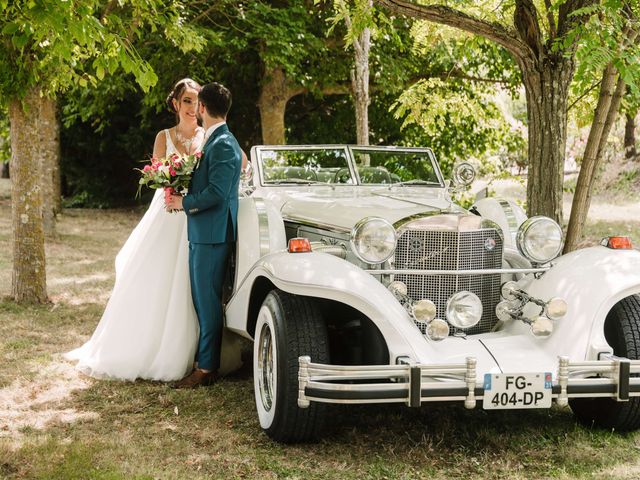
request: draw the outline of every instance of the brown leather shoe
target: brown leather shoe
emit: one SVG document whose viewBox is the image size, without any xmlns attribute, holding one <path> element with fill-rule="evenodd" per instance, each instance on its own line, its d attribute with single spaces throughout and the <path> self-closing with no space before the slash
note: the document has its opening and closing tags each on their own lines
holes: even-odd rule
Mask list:
<svg viewBox="0 0 640 480">
<path fill-rule="evenodd" d="M 207 386 L 211 385 L 217 381 L 219 377 L 218 372 L 205 372 L 196 368 L 192 373 L 181 380 L 171 385 L 172 388 L 177 389 L 190 389 L 197 388 L 201 386 Z"/>
</svg>

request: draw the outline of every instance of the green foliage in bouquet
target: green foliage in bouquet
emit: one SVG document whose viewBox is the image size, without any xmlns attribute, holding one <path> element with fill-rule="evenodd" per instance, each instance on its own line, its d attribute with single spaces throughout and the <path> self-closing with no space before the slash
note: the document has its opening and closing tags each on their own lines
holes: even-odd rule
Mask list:
<svg viewBox="0 0 640 480">
<path fill-rule="evenodd" d="M 188 188 L 193 170 L 195 169 L 202 154 L 200 151 L 193 154 L 173 154 L 166 158 L 160 159 L 152 158 L 150 163 L 146 165 L 141 169 L 137 169 L 141 174 L 137 195 L 139 196 L 143 185 L 152 189 L 167 188 L 172 188 L 175 192 L 180 193 L 184 191 Z"/>
</svg>

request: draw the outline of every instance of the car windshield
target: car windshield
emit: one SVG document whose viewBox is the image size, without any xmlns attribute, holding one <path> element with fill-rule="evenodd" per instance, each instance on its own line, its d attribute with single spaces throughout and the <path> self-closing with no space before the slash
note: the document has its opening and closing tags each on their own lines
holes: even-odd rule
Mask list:
<svg viewBox="0 0 640 480">
<path fill-rule="evenodd" d="M 352 148 L 352 152 L 361 184 L 412 185 L 444 186 L 440 177 L 432 155 L 427 151 L 403 151 L 362 149 Z"/>
<path fill-rule="evenodd" d="M 263 182 L 267 185 L 296 184 L 356 184 L 350 171 L 346 148 L 338 148 L 298 149 L 270 149 L 261 150 L 260 155 Z"/>
</svg>

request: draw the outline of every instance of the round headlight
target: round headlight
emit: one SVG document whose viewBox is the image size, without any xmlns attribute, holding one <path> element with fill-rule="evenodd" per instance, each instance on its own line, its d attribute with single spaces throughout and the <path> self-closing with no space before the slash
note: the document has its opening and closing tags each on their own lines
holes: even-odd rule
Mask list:
<svg viewBox="0 0 640 480">
<path fill-rule="evenodd" d="M 512 320 L 513 316 L 511 314 L 511 304 L 507 301 L 500 301 L 496 306 L 495 310 L 496 316 L 499 320 L 504 322 Z"/>
<path fill-rule="evenodd" d="M 429 322 L 435 318 L 437 310 L 435 304 L 431 300 L 425 299 L 421 299 L 414 303 L 412 307 L 412 312 L 415 319 L 421 322 L 425 323 Z"/>
<path fill-rule="evenodd" d="M 531 330 L 534 336 L 541 337 L 548 337 L 553 331 L 554 326 L 552 320 L 543 316 L 538 316 L 531 324 Z"/>
<path fill-rule="evenodd" d="M 351 247 L 355 254 L 363 261 L 367 263 L 374 264 L 382 263 L 389 259 L 394 253 L 396 246 L 396 230 L 387 220 L 377 217 L 369 217 L 362 220 L 356 224 L 351 233 Z"/>
<path fill-rule="evenodd" d="M 532 262 L 540 264 L 548 262 L 557 257 L 561 250 L 562 246 L 562 231 L 560 226 L 553 220 L 547 217 L 541 216 L 536 216 L 528 219 L 521 224 L 517 233 L 516 240 L 518 249 L 522 255 Z"/>
<path fill-rule="evenodd" d="M 483 310 L 482 304 L 478 296 L 471 292 L 467 291 L 462 291 L 453 295 L 448 299 L 446 309 L 446 316 L 448 321 L 455 327 L 461 329 L 467 329 L 473 327 L 480 321 Z"/>
<path fill-rule="evenodd" d="M 553 320 L 557 320 L 565 316 L 567 312 L 567 304 L 565 300 L 558 297 L 554 297 L 548 301 L 545 305 L 544 311 L 549 318 Z"/>
<path fill-rule="evenodd" d="M 406 296 L 408 291 L 407 286 L 407 285 L 400 281 L 394 281 L 389 284 L 388 289 L 390 291 L 396 296 L 398 296 L 402 297 Z"/>
<path fill-rule="evenodd" d="M 514 292 L 518 290 L 517 283 L 513 281 L 509 281 L 502 284 L 501 289 L 501 295 L 505 300 L 510 301 L 516 301 L 517 298 Z"/>
<path fill-rule="evenodd" d="M 445 320 L 439 319 L 434 319 L 427 325 L 426 332 L 427 335 L 431 340 L 438 341 L 442 340 L 448 337 L 450 332 L 449 326 Z"/>
</svg>

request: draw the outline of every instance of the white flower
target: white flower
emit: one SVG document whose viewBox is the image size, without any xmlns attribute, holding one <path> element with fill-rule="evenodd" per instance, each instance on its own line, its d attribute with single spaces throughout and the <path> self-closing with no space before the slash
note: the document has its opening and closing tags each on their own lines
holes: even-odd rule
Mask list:
<svg viewBox="0 0 640 480">
<path fill-rule="evenodd" d="M 170 179 L 169 166 L 167 165 L 161 165 L 163 166 L 159 167 L 159 171 L 168 179 Z"/>
</svg>

